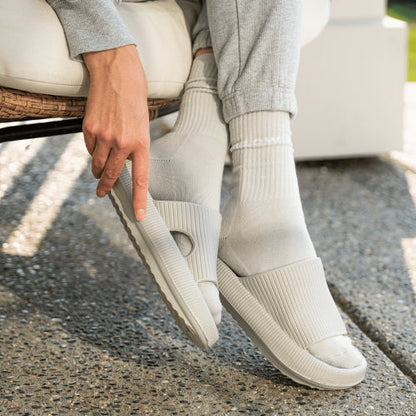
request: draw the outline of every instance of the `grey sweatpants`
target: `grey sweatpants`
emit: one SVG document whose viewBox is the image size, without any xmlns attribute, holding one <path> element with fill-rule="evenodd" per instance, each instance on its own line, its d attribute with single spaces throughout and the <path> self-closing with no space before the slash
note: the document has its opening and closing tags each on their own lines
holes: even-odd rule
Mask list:
<svg viewBox="0 0 416 416">
<path fill-rule="evenodd" d="M 218 68 L 218 91 L 223 104 L 224 120 L 228 122 L 235 117 L 249 112 L 267 110 L 280 110 L 296 114 L 295 84 L 297 75 L 300 46 L 302 0 L 204 0 L 203 8 L 193 31 L 194 51 L 202 47 L 212 46 Z M 121 0 L 46 0 L 58 15 L 65 31 L 71 56 L 75 59 L 82 60 L 81 53 L 109 49 L 136 43 L 119 14 L 115 5 Z"/>
<path fill-rule="evenodd" d="M 235 0 L 231 1 L 217 0 L 204 0 L 203 7 L 193 31 L 193 49 L 194 53 L 200 48 L 212 46 L 218 69 L 218 93 L 223 105 L 224 118 L 226 122 L 240 115 L 255 111 L 272 110 L 286 111 L 294 115 L 297 110 L 295 94 L 295 86 L 299 62 L 302 6 L 303 0 Z"/>
</svg>

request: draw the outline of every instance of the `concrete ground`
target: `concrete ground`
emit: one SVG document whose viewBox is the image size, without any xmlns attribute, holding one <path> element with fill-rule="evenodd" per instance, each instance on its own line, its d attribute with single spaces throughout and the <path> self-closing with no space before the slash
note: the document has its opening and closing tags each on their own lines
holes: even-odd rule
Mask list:
<svg viewBox="0 0 416 416">
<path fill-rule="evenodd" d="M 347 323 L 350 334 L 369 362 L 368 376 L 359 386 L 345 391 L 322 392 L 297 385 L 272 367 L 226 312 L 220 326 L 220 341 L 207 352 L 200 351 L 181 334 L 130 244 L 108 199 L 100 200 L 94 196 L 95 182 L 91 175 L 81 135 L 61 137 L 1 145 L 0 153 L 0 414 L 9 415 L 336 415 L 416 415 L 416 208 L 416 116 L 416 84 L 408 84 L 408 119 L 405 150 L 376 158 L 298 163 L 298 173 L 307 222 L 318 252 L 324 262 L 331 289 Z M 227 167 L 224 179 L 224 198 L 230 190 L 230 171 Z"/>
</svg>

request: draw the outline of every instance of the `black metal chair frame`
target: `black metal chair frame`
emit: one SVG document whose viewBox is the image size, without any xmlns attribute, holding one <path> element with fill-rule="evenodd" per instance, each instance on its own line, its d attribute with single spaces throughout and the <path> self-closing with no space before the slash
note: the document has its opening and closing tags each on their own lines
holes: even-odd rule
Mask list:
<svg viewBox="0 0 416 416">
<path fill-rule="evenodd" d="M 6 123 L 15 122 L 19 122 L 19 125 L 0 127 L 0 144 L 6 142 L 37 138 L 77 133 L 81 132 L 83 119 L 81 118 L 76 118 L 53 120 L 55 119 L 24 118 L 26 119 L 0 119 L 0 125 Z M 168 107 L 162 108 L 158 111 L 157 118 L 178 111 L 180 105 L 176 105 Z M 33 121 L 29 123 L 22 123 L 20 122 Z"/>
</svg>

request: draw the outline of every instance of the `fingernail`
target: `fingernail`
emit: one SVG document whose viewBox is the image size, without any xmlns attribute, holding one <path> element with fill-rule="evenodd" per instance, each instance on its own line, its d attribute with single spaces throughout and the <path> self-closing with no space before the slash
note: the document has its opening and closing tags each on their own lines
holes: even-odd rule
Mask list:
<svg viewBox="0 0 416 416">
<path fill-rule="evenodd" d="M 106 194 L 104 191 L 100 190 L 97 191 L 97 196 L 100 197 L 104 197 Z"/>
<path fill-rule="evenodd" d="M 144 218 L 145 214 L 145 210 L 143 209 L 138 209 L 136 212 L 136 218 L 138 221 L 142 221 Z"/>
</svg>

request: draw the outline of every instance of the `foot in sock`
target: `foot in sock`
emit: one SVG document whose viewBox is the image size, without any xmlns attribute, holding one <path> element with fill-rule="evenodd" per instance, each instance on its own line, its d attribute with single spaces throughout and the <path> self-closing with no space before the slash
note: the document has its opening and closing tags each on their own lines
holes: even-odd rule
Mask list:
<svg viewBox="0 0 416 416">
<path fill-rule="evenodd" d="M 230 121 L 230 136 L 233 164 L 234 186 L 231 197 L 222 213 L 223 217 L 220 242 L 219 257 L 239 276 L 249 276 L 317 257 L 305 223 L 296 174 L 291 138 L 289 114 L 285 112 L 273 111 L 247 113 Z M 322 361 L 339 368 L 353 368 L 363 363 L 363 358 L 347 336 L 334 336 L 310 346 L 309 352 Z"/>
<path fill-rule="evenodd" d="M 193 203 L 219 213 L 223 167 L 227 149 L 227 130 L 222 118 L 221 106 L 216 92 L 217 70 L 212 52 L 197 56 L 193 63 L 189 79 L 186 84 L 177 120 L 171 132 L 151 143 L 149 173 L 150 181 L 149 190 L 155 200 L 166 201 L 179 201 Z M 215 253 L 207 252 L 213 267 L 213 276 L 205 276 L 206 281 L 199 281 L 199 287 L 217 324 L 221 317 L 221 305 L 216 284 L 215 265 L 217 254 L 215 248 Z M 172 233 L 182 253 L 186 256 L 192 249 L 192 243 L 187 236 L 181 233 Z"/>
</svg>

